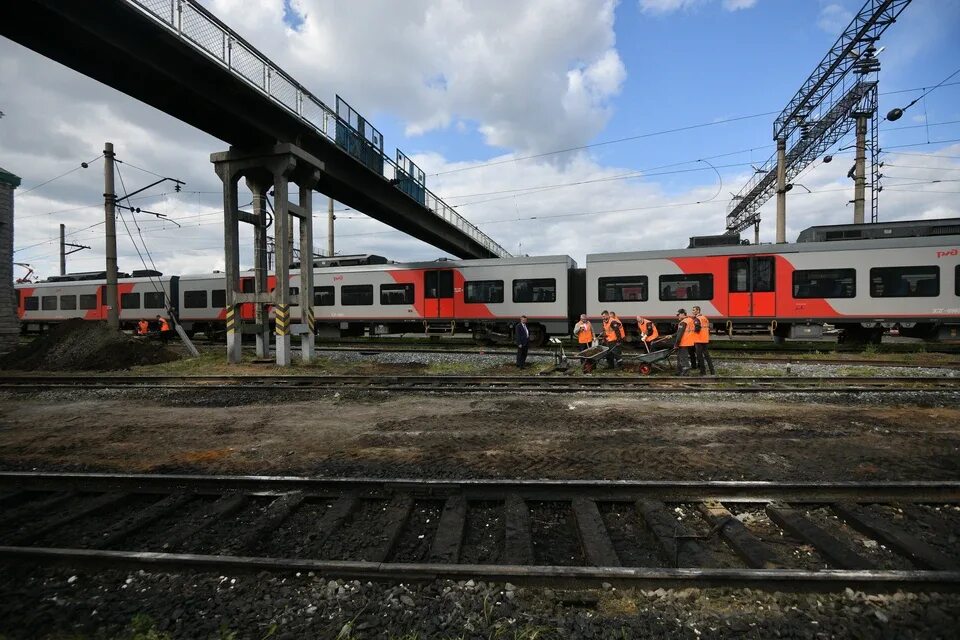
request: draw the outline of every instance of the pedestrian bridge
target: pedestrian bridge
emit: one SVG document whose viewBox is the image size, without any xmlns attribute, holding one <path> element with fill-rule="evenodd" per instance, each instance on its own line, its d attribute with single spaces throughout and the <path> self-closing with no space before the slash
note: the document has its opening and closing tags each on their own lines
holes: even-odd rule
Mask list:
<svg viewBox="0 0 960 640">
<path fill-rule="evenodd" d="M 324 162 L 325 169 L 316 190 L 352 208 L 460 258 L 506 257 L 511 254 L 426 188 L 424 173 L 398 149 L 394 158 L 384 154 L 382 134 L 337 95 L 335 108 L 330 108 L 195 0 L 98 0 L 92 3 L 57 0 L 18 0 L 7 5 L 0 20 L 0 34 L 62 64 L 125 93 L 243 150 L 291 142 Z"/>
</svg>

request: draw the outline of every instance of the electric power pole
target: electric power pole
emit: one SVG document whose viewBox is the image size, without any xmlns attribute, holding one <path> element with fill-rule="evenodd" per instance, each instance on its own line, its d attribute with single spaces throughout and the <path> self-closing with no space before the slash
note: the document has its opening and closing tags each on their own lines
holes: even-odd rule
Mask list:
<svg viewBox="0 0 960 640">
<path fill-rule="evenodd" d="M 106 141 L 104 149 L 104 191 L 105 225 L 106 287 L 106 301 L 108 326 L 119 331 L 118 284 L 117 248 L 115 219 L 115 212 L 116 196 L 114 186 L 114 152 L 112 143 Z"/>
<path fill-rule="evenodd" d="M 60 275 L 62 276 L 66 275 L 66 256 L 91 247 L 74 243 L 69 243 L 65 241 L 65 225 L 60 223 Z M 67 247 L 71 247 L 70 251 L 65 250 Z"/>
<path fill-rule="evenodd" d="M 327 253 L 331 258 L 334 254 L 335 245 L 334 240 L 334 223 L 335 219 L 334 210 L 334 200 L 330 196 L 328 206 L 328 243 Z"/>
</svg>

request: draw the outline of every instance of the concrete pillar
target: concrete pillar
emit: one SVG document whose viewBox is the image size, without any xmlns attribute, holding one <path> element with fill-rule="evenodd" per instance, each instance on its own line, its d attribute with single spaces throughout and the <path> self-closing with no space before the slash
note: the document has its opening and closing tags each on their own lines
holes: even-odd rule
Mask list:
<svg viewBox="0 0 960 640">
<path fill-rule="evenodd" d="M 287 172 L 282 170 L 274 174 L 274 230 L 276 287 L 274 298 L 276 302 L 274 309 L 276 365 L 288 367 L 291 363 L 291 337 L 290 332 L 291 324 L 289 287 L 289 267 L 292 256 L 292 246 L 290 241 L 289 184 Z"/>
<path fill-rule="evenodd" d="M 855 114 L 856 122 L 856 147 L 854 181 L 855 186 L 854 203 L 854 224 L 863 224 L 865 213 L 865 186 L 866 182 L 865 163 L 866 137 L 869 114 L 859 112 Z"/>
<path fill-rule="evenodd" d="M 227 359 L 230 364 L 240 363 L 242 358 L 242 335 L 240 331 L 239 306 L 236 301 L 236 295 L 240 287 L 239 254 L 238 186 L 239 174 L 229 162 L 215 165 L 215 169 L 223 184 L 225 268 L 225 302 L 227 349 Z"/>
<path fill-rule="evenodd" d="M 786 140 L 781 138 L 777 140 L 777 176 L 776 199 L 776 243 L 786 243 L 785 228 L 786 202 L 786 178 L 785 174 L 786 168 Z"/>
<path fill-rule="evenodd" d="M 107 315 L 108 325 L 114 330 L 119 330 L 119 307 L 116 227 L 116 195 L 114 185 L 114 151 L 112 143 L 106 142 L 104 149 L 104 196 L 105 218 L 106 295 Z"/>
<path fill-rule="evenodd" d="M 267 292 L 268 288 L 267 242 L 268 235 L 267 228 L 267 195 L 270 185 L 270 181 L 257 177 L 247 175 L 246 182 L 252 194 L 253 206 L 253 215 L 256 221 L 254 228 L 254 291 L 258 294 Z M 269 356 L 270 346 L 270 330 L 269 315 L 265 305 L 258 302 L 255 306 L 255 322 L 258 328 L 256 335 L 256 354 L 258 358 L 265 358 Z"/>
<path fill-rule="evenodd" d="M 314 287 L 313 266 L 313 229 L 312 202 L 313 184 L 303 184 L 307 180 L 301 179 L 299 185 L 299 205 L 301 209 L 299 221 L 300 255 L 300 293 L 299 300 L 303 330 L 301 334 L 301 350 L 303 363 L 308 363 L 314 360 L 315 352 L 315 320 L 313 306 L 313 291 Z"/>
<path fill-rule="evenodd" d="M 16 292 L 13 285 L 14 199 L 14 190 L 19 186 L 21 181 L 19 177 L 0 168 L 0 353 L 6 353 L 17 347 L 19 332 L 19 325 L 16 312 L 17 306 Z"/>
</svg>

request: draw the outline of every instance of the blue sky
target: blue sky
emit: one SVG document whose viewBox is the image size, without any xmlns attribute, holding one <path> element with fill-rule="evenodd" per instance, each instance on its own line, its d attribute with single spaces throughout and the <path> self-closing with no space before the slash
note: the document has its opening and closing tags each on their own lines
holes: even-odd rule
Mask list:
<svg viewBox="0 0 960 640">
<path fill-rule="evenodd" d="M 729 198 L 772 153 L 772 114 L 613 144 L 597 143 L 782 110 L 862 4 L 862 0 L 492 0 L 469 2 L 421 0 L 202 0 L 209 9 L 331 106 L 338 93 L 383 133 L 387 155 L 399 147 L 426 170 L 428 186 L 511 252 L 570 255 L 582 263 L 586 253 L 684 247 L 688 236 L 723 232 Z M 18 193 L 17 247 L 31 246 L 17 255 L 48 273 L 56 269 L 56 228 L 63 221 L 91 251 L 70 257 L 76 268 L 98 268 L 103 241 L 96 226 L 102 189 L 94 173 L 77 171 L 36 191 L 29 188 L 99 155 L 104 140 L 111 140 L 128 163 L 186 180 L 184 193 L 153 192 L 144 203 L 182 222 L 182 228 L 147 220 L 146 236 L 162 270 L 183 273 L 222 268 L 220 185 L 209 164 L 209 153 L 225 149 L 226 144 L 4 39 L 0 43 L 0 164 L 25 179 Z M 960 75 L 910 108 L 898 123 L 881 123 L 881 146 L 887 150 L 880 220 L 960 216 L 960 143 L 924 144 L 960 138 Z M 914 0 L 882 37 L 881 114 L 920 95 L 919 91 L 891 94 L 885 92 L 933 85 L 960 68 L 960 0 Z M 788 198 L 788 240 L 809 225 L 849 222 L 852 188 L 846 174 L 853 156 L 848 150 L 827 166 L 818 162 L 796 180 L 815 193 L 794 190 Z M 337 227 L 337 252 L 375 252 L 397 260 L 434 259 L 443 253 L 355 212 L 340 211 Z M 762 209 L 761 242 L 773 241 L 772 201 Z M 121 245 L 121 262 L 136 262 L 134 247 Z M 325 247 L 325 220 L 314 229 L 318 249 Z M 699 158 L 706 158 L 719 168 L 721 181 Z M 589 146 L 573 153 L 549 154 L 557 149 Z M 648 169 L 642 177 L 617 178 Z M 566 185 L 537 192 L 530 187 Z"/>
</svg>

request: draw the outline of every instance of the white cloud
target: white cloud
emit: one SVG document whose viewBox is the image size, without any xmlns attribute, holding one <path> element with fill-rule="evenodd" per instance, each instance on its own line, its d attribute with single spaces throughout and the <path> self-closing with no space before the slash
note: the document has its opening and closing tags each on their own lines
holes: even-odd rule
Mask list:
<svg viewBox="0 0 960 640">
<path fill-rule="evenodd" d="M 723 7 L 728 11 L 734 11 L 752 8 L 756 4 L 757 0 L 723 0 Z"/>
<path fill-rule="evenodd" d="M 334 90 L 374 123 L 378 112 L 388 112 L 403 119 L 408 136 L 455 126 L 458 120 L 478 121 L 487 144 L 534 151 L 582 144 L 602 130 L 609 116 L 609 101 L 619 92 L 626 75 L 615 46 L 614 21 L 615 0 L 550 0 L 465 2 L 461 0 L 390 2 L 333 2 L 318 0 L 299 0 L 294 7 L 304 21 L 295 32 L 282 24 L 280 2 L 236 0 L 213 0 L 210 8 L 325 101 L 332 102 Z"/>
<path fill-rule="evenodd" d="M 666 14 L 681 10 L 689 10 L 705 4 L 711 0 L 639 0 L 639 5 L 642 12 L 653 14 Z M 734 11 L 752 8 L 756 4 L 757 0 L 722 0 L 722 8 L 727 11 Z"/>
<path fill-rule="evenodd" d="M 824 31 L 831 34 L 838 35 L 847 27 L 853 18 L 853 14 L 842 6 L 838 4 L 829 4 L 822 7 L 817 22 L 818 26 Z"/>
</svg>

